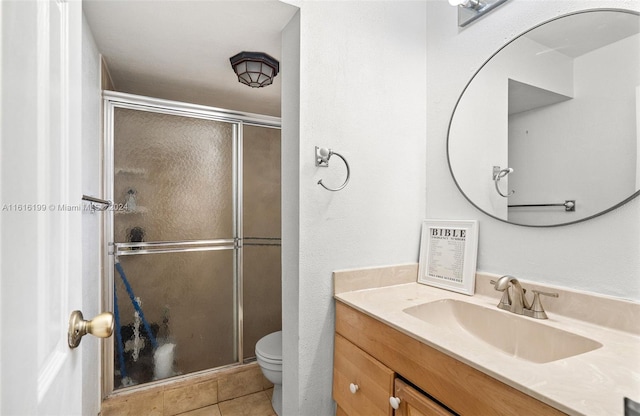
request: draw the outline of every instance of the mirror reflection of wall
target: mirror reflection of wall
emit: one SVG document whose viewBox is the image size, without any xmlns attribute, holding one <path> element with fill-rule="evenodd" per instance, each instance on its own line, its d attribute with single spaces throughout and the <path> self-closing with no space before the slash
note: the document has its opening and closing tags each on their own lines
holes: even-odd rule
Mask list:
<svg viewBox="0 0 640 416">
<path fill-rule="evenodd" d="M 491 58 L 469 83 L 455 110 L 449 133 L 449 158 L 453 174 L 459 187 L 471 202 L 486 213 L 502 220 L 525 225 L 554 225 L 573 222 L 596 215 L 616 205 L 638 191 L 638 117 L 637 90 L 640 85 L 640 24 L 637 14 L 611 11 L 599 11 L 570 15 L 547 23 L 519 37 Z M 497 194 L 491 180 L 491 167 L 497 165 L 515 169 L 500 186 L 517 191 L 507 199 Z M 576 212 L 567 212 L 561 207 L 507 207 L 513 205 L 562 203 L 566 200 L 576 200 Z"/>
<path fill-rule="evenodd" d="M 637 25 L 617 32 L 609 44 L 601 45 L 601 39 L 589 39 L 585 31 L 591 30 L 584 19 L 574 19 L 576 26 L 564 33 L 565 38 L 586 39 L 581 45 L 559 46 L 550 51 L 549 46 L 538 43 L 542 48 L 540 55 L 547 51 L 561 55 L 570 62 L 565 79 L 571 79 L 572 97 L 551 90 L 527 91 L 515 100 L 514 107 L 520 102 L 536 102 L 531 96 L 539 99 L 537 108 L 509 114 L 509 164 L 521 174 L 512 176 L 511 186 L 522 190 L 510 200 L 509 204 L 525 204 L 531 201 L 562 201 L 573 198 L 579 201 L 577 209 L 581 216 L 591 216 L 608 208 L 617 195 L 631 195 L 636 191 L 637 146 L 635 89 L 640 84 L 639 57 L 640 34 L 627 34 L 638 29 Z M 551 219 L 561 222 L 567 215 L 561 210 L 509 208 L 508 220 L 518 222 L 530 220 L 542 224 Z M 615 136 L 616 147 L 609 146 Z M 592 188 L 599 189 L 598 195 L 591 192 Z M 530 36 L 534 43 L 537 37 Z"/>
</svg>

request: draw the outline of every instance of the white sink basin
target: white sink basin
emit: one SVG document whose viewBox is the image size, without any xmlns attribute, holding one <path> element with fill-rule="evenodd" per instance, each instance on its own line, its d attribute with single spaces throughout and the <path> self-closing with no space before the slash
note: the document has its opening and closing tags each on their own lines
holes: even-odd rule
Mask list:
<svg viewBox="0 0 640 416">
<path fill-rule="evenodd" d="M 601 343 L 579 335 L 542 324 L 530 318 L 497 309 L 492 309 L 466 302 L 448 299 L 413 306 L 402 311 L 429 324 L 450 331 L 459 333 L 463 336 L 469 336 L 486 343 L 507 354 L 525 360 L 536 363 L 546 363 L 582 354 L 602 347 Z"/>
</svg>

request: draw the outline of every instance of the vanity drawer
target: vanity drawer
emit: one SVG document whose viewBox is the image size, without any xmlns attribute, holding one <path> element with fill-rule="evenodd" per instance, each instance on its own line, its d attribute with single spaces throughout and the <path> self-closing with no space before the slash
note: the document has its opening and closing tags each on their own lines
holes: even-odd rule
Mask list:
<svg viewBox="0 0 640 416">
<path fill-rule="evenodd" d="M 392 410 L 388 400 L 393 390 L 394 372 L 338 334 L 335 334 L 333 398 L 341 409 L 349 416 L 355 416 L 359 415 L 366 416 L 392 416 Z M 351 384 L 358 387 L 354 394 Z"/>
<path fill-rule="evenodd" d="M 455 416 L 445 408 L 420 391 L 414 388 L 402 380 L 397 378 L 395 381 L 395 387 L 394 396 L 400 401 L 398 409 L 395 412 L 395 416 Z"/>
</svg>

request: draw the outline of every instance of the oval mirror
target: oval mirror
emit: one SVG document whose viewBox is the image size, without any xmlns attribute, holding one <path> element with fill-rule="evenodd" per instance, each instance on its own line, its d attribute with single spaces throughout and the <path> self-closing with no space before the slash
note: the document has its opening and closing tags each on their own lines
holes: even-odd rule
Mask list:
<svg viewBox="0 0 640 416">
<path fill-rule="evenodd" d="M 586 11 L 563 16 L 540 25 L 524 33 L 500 49 L 477 71 L 465 88 L 455 107 L 449 126 L 447 149 L 450 170 L 459 189 L 472 204 L 490 216 L 509 223 L 530 226 L 557 226 L 586 220 L 609 211 L 638 196 L 640 187 L 640 20 L 638 13 L 606 9 Z"/>
</svg>

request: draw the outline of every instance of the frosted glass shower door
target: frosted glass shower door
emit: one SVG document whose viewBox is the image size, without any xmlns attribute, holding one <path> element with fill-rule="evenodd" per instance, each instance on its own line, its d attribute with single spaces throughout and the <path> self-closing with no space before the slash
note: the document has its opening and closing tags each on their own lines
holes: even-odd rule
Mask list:
<svg viewBox="0 0 640 416">
<path fill-rule="evenodd" d="M 234 237 L 234 202 L 233 173 L 234 143 L 233 124 L 224 122 L 121 108 L 116 108 L 114 120 L 114 201 L 116 205 L 114 237 L 116 242 L 128 242 L 132 239 L 131 230 L 136 227 L 143 227 L 144 241 L 168 241 L 205 240 Z"/>
<path fill-rule="evenodd" d="M 114 272 L 115 291 L 120 318 L 121 341 L 114 340 L 114 388 L 118 388 L 182 374 L 223 366 L 237 362 L 236 239 L 234 159 L 237 141 L 234 123 L 125 108 L 115 108 L 113 128 L 114 145 L 113 222 L 113 239 L 121 266 L 135 295 L 139 299 L 144 318 L 135 309 L 124 281 L 118 272 Z M 147 321 L 151 335 L 144 329 Z"/>
<path fill-rule="evenodd" d="M 244 126 L 243 131 L 243 309 L 243 358 L 255 357 L 255 345 L 259 339 L 270 333 L 281 330 L 282 315 L 281 310 L 281 152 L 281 138 L 280 129 L 255 126 Z"/>
</svg>

